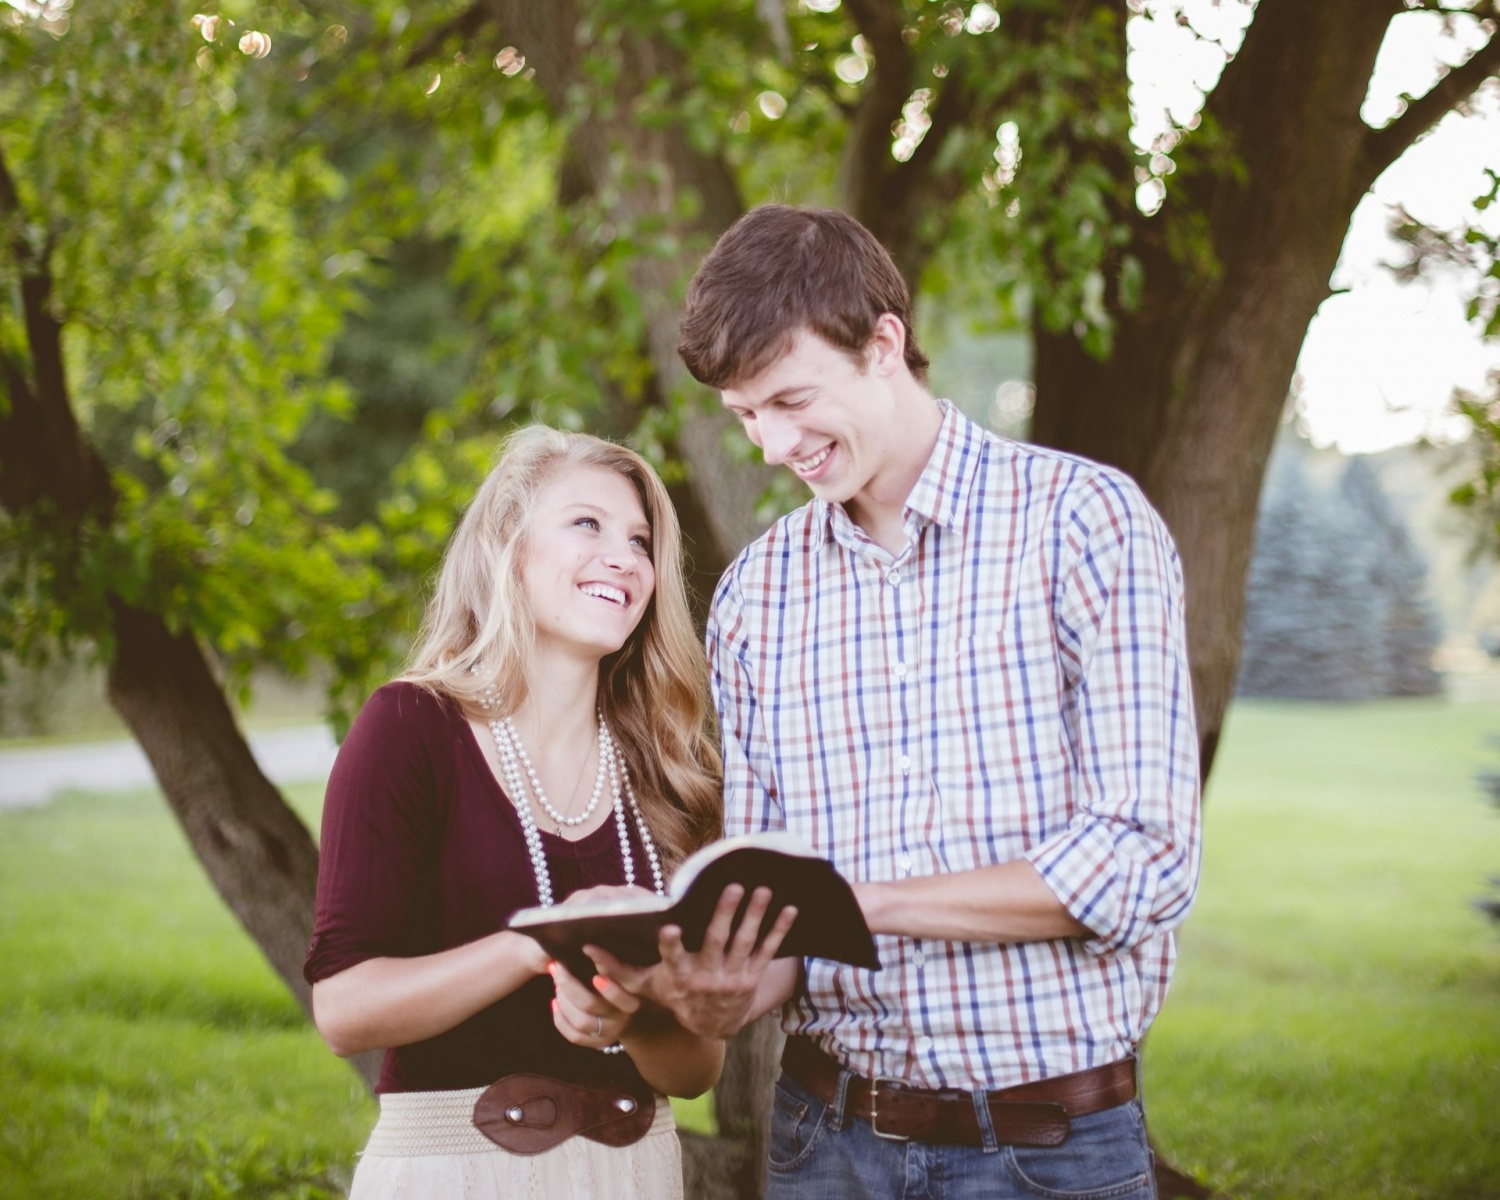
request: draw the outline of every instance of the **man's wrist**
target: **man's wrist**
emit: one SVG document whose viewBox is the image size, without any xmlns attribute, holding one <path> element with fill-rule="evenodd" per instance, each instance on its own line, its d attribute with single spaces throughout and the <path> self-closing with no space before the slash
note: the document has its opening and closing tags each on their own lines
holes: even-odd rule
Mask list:
<svg viewBox="0 0 1500 1200">
<path fill-rule="evenodd" d="M 888 918 L 892 888 L 889 884 L 871 881 L 854 882 L 851 886 L 866 923 L 872 933 L 887 933 L 892 931 L 884 926 Z"/>
</svg>

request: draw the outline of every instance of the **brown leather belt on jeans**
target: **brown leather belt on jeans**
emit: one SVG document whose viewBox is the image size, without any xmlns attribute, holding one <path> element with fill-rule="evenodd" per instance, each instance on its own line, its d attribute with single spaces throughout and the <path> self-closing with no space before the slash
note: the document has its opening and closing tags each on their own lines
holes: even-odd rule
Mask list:
<svg viewBox="0 0 1500 1200">
<path fill-rule="evenodd" d="M 1104 1066 L 984 1093 L 998 1143 L 1027 1146 L 1056 1146 L 1067 1140 L 1071 1118 L 1102 1111 L 1130 1101 L 1136 1094 L 1136 1060 L 1133 1056 Z M 877 1136 L 937 1144 L 981 1146 L 984 1142 L 971 1092 L 955 1089 L 933 1090 L 911 1087 L 895 1077 L 852 1077 L 848 1083 L 843 1115 L 870 1119 Z M 795 1081 L 829 1105 L 835 1103 L 842 1066 L 805 1037 L 788 1038 L 781 1062 L 783 1070 Z"/>
</svg>

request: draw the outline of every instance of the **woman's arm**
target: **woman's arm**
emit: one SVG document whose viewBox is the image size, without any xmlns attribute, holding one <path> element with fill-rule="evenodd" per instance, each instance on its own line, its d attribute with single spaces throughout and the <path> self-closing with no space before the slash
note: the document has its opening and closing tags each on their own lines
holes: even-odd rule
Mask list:
<svg viewBox="0 0 1500 1200">
<path fill-rule="evenodd" d="M 416 958 L 379 957 L 363 961 L 312 985 L 313 1013 L 318 1030 L 334 1053 L 344 1057 L 367 1050 L 405 1045 L 441 1034 L 506 996 L 546 969 L 549 958 L 537 942 L 514 932 L 502 931 L 452 949 Z"/>
<path fill-rule="evenodd" d="M 553 1003 L 554 1023 L 563 1036 L 575 1044 L 600 1049 L 618 1042 L 623 1046 L 643 1078 L 656 1090 L 669 1095 L 692 1098 L 708 1090 L 718 1079 L 724 1060 L 724 1041 L 691 1033 L 679 1024 L 669 1010 L 647 1002 L 604 975 L 595 975 L 591 991 L 557 962 L 550 966 L 558 995 Z"/>
</svg>

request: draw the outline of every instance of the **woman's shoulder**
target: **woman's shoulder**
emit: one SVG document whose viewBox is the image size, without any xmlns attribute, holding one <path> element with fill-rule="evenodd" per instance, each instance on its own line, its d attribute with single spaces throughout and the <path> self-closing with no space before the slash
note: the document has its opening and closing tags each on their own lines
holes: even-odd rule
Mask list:
<svg viewBox="0 0 1500 1200">
<path fill-rule="evenodd" d="M 458 713 L 457 707 L 449 697 L 412 682 L 400 679 L 386 683 L 369 696 L 362 711 L 397 720 L 450 722 Z"/>
<path fill-rule="evenodd" d="M 450 738 L 456 722 L 462 721 L 462 716 L 452 699 L 412 683 L 398 680 L 384 685 L 371 694 L 359 712 L 344 744 L 354 743 L 369 751 L 389 750 L 393 752 Z"/>
</svg>

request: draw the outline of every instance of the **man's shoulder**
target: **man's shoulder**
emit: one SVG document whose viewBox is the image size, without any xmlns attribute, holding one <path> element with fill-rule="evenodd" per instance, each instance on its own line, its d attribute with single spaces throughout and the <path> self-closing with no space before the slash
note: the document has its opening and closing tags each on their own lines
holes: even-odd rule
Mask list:
<svg viewBox="0 0 1500 1200">
<path fill-rule="evenodd" d="M 985 462 L 993 469 L 1016 470 L 1036 478 L 1059 478 L 1085 485 L 1103 480 L 1129 480 L 1129 476 L 1120 469 L 1076 453 L 1011 438 L 985 429 L 982 438 L 990 451 Z"/>
<path fill-rule="evenodd" d="M 813 499 L 776 520 L 767 530 L 741 550 L 730 563 L 721 581 L 720 590 L 729 582 L 740 584 L 769 574 L 782 575 L 801 561 L 810 561 L 826 537 L 827 507 Z"/>
<path fill-rule="evenodd" d="M 1151 506 L 1136 481 L 1122 469 L 1076 454 L 1013 439 L 985 430 L 984 441 L 989 452 L 985 455 L 984 468 L 990 475 L 992 488 L 999 487 L 1050 507 L 1056 505 L 1072 511 L 1097 502 L 1109 507 L 1121 506 L 1128 510 L 1150 510 Z"/>
</svg>

